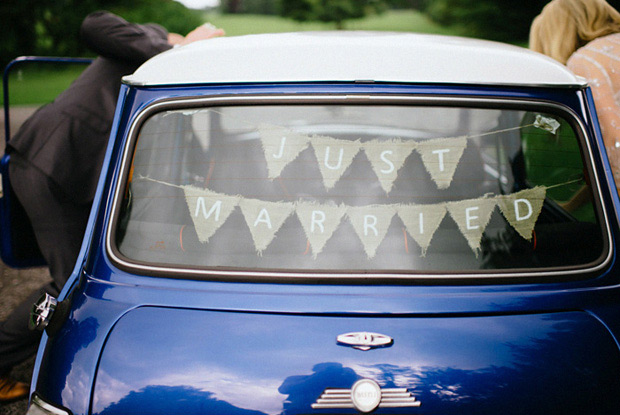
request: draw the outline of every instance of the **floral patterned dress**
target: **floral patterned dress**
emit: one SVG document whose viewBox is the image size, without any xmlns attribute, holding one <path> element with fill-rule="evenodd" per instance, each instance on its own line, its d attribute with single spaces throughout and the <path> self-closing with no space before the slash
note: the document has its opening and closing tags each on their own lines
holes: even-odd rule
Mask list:
<svg viewBox="0 0 620 415">
<path fill-rule="evenodd" d="M 587 79 L 592 90 L 603 137 L 617 187 L 620 183 L 620 32 L 595 39 L 576 51 L 568 60 L 567 65 L 574 73 Z"/>
</svg>

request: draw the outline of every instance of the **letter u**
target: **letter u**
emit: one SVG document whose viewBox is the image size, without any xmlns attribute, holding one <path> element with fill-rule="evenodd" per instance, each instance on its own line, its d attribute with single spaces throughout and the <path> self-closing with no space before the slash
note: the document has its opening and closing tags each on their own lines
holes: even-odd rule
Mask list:
<svg viewBox="0 0 620 415">
<path fill-rule="evenodd" d="M 330 166 L 329 164 L 330 150 L 330 146 L 327 146 L 325 152 L 325 166 L 329 169 L 333 170 L 337 170 L 341 168 L 343 159 L 344 148 L 341 147 L 340 150 L 338 162 L 336 166 Z"/>
</svg>

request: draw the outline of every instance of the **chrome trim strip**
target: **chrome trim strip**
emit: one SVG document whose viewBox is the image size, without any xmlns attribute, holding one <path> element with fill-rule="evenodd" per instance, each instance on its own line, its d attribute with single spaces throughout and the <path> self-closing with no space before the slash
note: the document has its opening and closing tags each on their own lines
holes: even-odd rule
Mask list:
<svg viewBox="0 0 620 415">
<path fill-rule="evenodd" d="M 337 336 L 337 344 L 348 347 L 364 351 L 379 348 L 388 347 L 393 344 L 394 340 L 389 336 L 377 333 L 367 332 L 352 332 L 343 334 Z"/>
<path fill-rule="evenodd" d="M 69 412 L 54 406 L 41 399 L 38 395 L 34 394 L 32 398 L 32 402 L 31 405 L 34 405 L 40 408 L 50 414 L 59 415 L 69 415 Z"/>
<path fill-rule="evenodd" d="M 355 408 L 351 396 L 351 389 L 325 389 L 321 396 L 310 406 L 314 409 L 332 409 Z M 409 390 L 405 388 L 387 388 L 381 390 L 381 400 L 378 408 L 416 407 L 420 406 L 421 402 L 417 400 Z"/>
<path fill-rule="evenodd" d="M 272 278 L 294 282 L 319 278 L 341 282 L 365 279 L 384 279 L 396 282 L 401 281 L 430 280 L 463 280 L 531 278 L 537 279 L 556 276 L 570 276 L 598 271 L 607 266 L 613 255 L 613 247 L 608 214 L 604 203 L 600 203 L 604 231 L 607 235 L 607 256 L 593 267 L 550 271 L 539 270 L 520 272 L 474 273 L 421 273 L 417 274 L 395 273 L 346 273 L 328 272 L 314 273 L 310 272 L 234 271 L 156 266 L 134 263 L 117 256 L 112 246 L 112 226 L 116 224 L 120 195 L 119 186 L 114 186 L 114 194 L 111 212 L 106 222 L 105 231 L 106 250 L 112 262 L 123 267 L 148 273 L 166 273 L 186 276 L 223 278 L 228 277 L 250 278 L 259 281 Z M 169 98 L 165 98 L 146 107 L 133 119 L 127 135 L 128 140 L 122 151 L 122 159 L 120 173 L 116 178 L 116 183 L 123 183 L 130 158 L 129 145 L 134 143 L 136 130 L 147 117 L 161 109 L 168 107 L 190 107 L 241 104 L 260 102 L 262 104 L 310 103 L 314 104 L 327 103 L 352 103 L 401 104 L 410 103 L 435 105 L 458 104 L 480 106 L 492 104 L 509 105 L 529 105 L 556 109 L 573 115 L 572 119 L 578 124 L 586 144 L 590 166 L 594 166 L 593 150 L 585 126 L 572 109 L 558 103 L 528 99 L 489 98 L 421 95 L 417 96 L 384 94 L 375 96 L 366 94 L 354 95 L 350 94 L 336 95 L 319 94 L 315 95 L 264 95 Z M 596 188 L 592 190 L 602 201 L 601 187 L 596 169 L 592 168 Z"/>
</svg>

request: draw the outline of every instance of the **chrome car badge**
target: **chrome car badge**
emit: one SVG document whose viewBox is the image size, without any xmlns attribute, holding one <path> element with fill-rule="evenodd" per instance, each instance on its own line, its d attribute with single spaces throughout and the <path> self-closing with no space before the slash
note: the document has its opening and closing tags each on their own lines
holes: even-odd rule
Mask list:
<svg viewBox="0 0 620 415">
<path fill-rule="evenodd" d="M 366 413 L 371 412 L 377 408 L 381 401 L 381 388 L 375 381 L 368 379 L 363 379 L 356 382 L 351 389 L 351 400 L 355 408 L 361 412 Z"/>
<path fill-rule="evenodd" d="M 352 347 L 356 349 L 365 351 L 376 348 L 392 346 L 394 340 L 390 337 L 382 334 L 367 332 L 353 332 L 340 335 L 337 338 L 338 344 Z"/>
<path fill-rule="evenodd" d="M 342 389 L 326 388 L 316 402 L 310 406 L 314 409 L 343 409 L 352 408 L 364 413 L 369 413 L 378 408 L 392 408 L 415 407 L 421 406 L 421 402 L 417 400 L 407 388 L 387 388 L 383 389 L 374 381 L 370 379 L 361 379 L 355 383 L 351 389 Z"/>
</svg>

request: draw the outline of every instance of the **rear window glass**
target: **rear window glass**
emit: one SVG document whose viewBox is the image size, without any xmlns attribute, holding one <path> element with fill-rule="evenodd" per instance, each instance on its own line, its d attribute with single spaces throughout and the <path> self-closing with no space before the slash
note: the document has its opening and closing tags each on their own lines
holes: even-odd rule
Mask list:
<svg viewBox="0 0 620 415">
<path fill-rule="evenodd" d="M 165 266 L 256 271 L 407 272 L 469 272 L 574 267 L 593 263 L 603 255 L 604 240 L 575 124 L 554 113 L 537 111 L 439 106 L 290 104 L 286 105 L 256 105 L 171 109 L 151 115 L 138 130 L 117 218 L 114 235 L 117 253 L 131 262 Z"/>
</svg>

